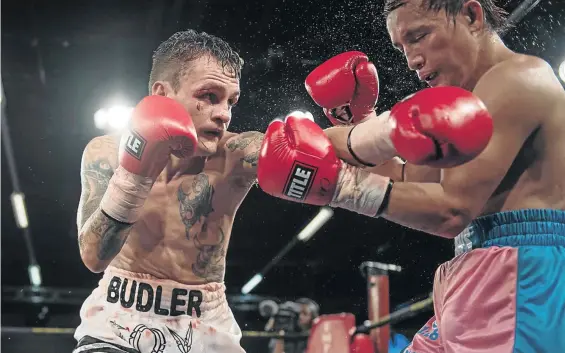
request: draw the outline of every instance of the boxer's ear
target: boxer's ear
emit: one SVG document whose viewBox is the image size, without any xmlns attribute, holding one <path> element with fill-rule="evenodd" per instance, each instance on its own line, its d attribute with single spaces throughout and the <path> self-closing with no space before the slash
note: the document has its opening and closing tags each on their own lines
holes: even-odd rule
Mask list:
<svg viewBox="0 0 565 353">
<path fill-rule="evenodd" d="M 152 85 L 151 90 L 151 94 L 154 95 L 158 95 L 162 96 L 171 97 L 175 94 L 175 92 L 173 88 L 169 82 L 165 81 L 157 81 Z"/>
<path fill-rule="evenodd" d="M 474 0 L 470 0 L 463 5 L 462 12 L 463 15 L 471 32 L 477 32 L 483 29 L 485 25 L 484 11 L 480 2 Z"/>
</svg>

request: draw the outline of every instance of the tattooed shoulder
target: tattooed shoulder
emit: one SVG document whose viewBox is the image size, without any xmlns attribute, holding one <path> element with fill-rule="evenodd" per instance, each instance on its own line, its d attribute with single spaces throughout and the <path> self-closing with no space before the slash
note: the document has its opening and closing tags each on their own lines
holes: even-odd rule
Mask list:
<svg viewBox="0 0 565 353">
<path fill-rule="evenodd" d="M 113 168 L 113 169 L 117 168 L 118 158 L 119 140 L 115 136 L 107 135 L 95 137 L 88 143 L 85 149 L 83 154 L 82 161 L 83 166 L 88 164 L 101 158 L 106 158 Z"/>
<path fill-rule="evenodd" d="M 239 163 L 240 161 L 245 169 L 253 169 L 257 167 L 259 153 L 262 143 L 264 134 L 256 131 L 251 131 L 242 133 L 230 139 L 226 144 L 227 149 L 231 152 L 236 153 Z"/>
<path fill-rule="evenodd" d="M 117 164 L 117 142 L 110 136 L 101 136 L 93 139 L 87 146 L 84 152 L 81 165 L 81 195 L 79 203 L 79 208 L 77 216 L 77 224 L 80 230 L 85 222 L 94 212 L 98 207 L 101 200 L 107 188 Z"/>
<path fill-rule="evenodd" d="M 229 140 L 226 145 L 229 151 L 243 150 L 252 145 L 261 145 L 263 137 L 263 133 L 258 132 L 254 131 L 247 131 L 249 132 L 244 132 L 235 136 Z"/>
</svg>

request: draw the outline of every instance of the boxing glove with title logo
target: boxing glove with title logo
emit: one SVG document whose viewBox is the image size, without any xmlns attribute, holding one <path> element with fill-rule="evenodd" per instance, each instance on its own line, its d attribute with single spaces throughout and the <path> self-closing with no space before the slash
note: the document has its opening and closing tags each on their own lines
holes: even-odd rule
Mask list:
<svg viewBox="0 0 565 353">
<path fill-rule="evenodd" d="M 483 102 L 472 93 L 460 87 L 442 87 L 428 88 L 409 96 L 394 106 L 391 111 L 357 125 L 349 131 L 349 148 L 351 153 L 358 161 L 367 165 L 377 165 L 395 156 L 399 156 L 416 165 L 426 165 L 441 168 L 448 168 L 463 164 L 474 158 L 486 148 L 493 132 L 492 118 Z"/>
<path fill-rule="evenodd" d="M 328 205 L 346 209 L 372 217 L 377 216 L 385 197 L 391 186 L 389 179 L 346 164 L 339 160 L 332 145 L 322 129 L 304 113 L 294 112 L 283 120 L 275 120 L 269 126 L 265 134 L 259 156 L 257 173 L 258 183 L 262 190 L 273 196 L 292 201 L 314 205 Z"/>
<path fill-rule="evenodd" d="M 197 143 L 197 137 L 192 119 L 186 110 L 181 104 L 170 98 L 157 95 L 152 95 L 144 98 L 135 108 L 132 114 L 128 131 L 122 135 L 118 155 L 119 165 L 111 179 L 100 206 L 102 211 L 108 216 L 118 221 L 126 223 L 133 223 L 138 219 L 139 214 L 153 184 L 168 162 L 171 154 L 181 158 L 188 158 L 193 156 Z"/>
<path fill-rule="evenodd" d="M 335 56 L 323 63 L 312 71 L 305 80 L 305 87 L 314 102 L 323 108 L 327 117 L 334 125 L 357 124 L 373 112 L 378 99 L 379 89 L 379 83 L 377 71 L 374 65 L 363 52 L 351 51 Z"/>
</svg>

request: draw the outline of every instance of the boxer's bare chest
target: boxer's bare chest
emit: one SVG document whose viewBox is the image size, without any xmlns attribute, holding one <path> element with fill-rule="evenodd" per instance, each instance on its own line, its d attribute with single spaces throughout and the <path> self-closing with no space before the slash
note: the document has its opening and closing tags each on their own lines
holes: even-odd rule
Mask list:
<svg viewBox="0 0 565 353">
<path fill-rule="evenodd" d="M 491 197 L 484 210 L 484 214 L 517 209 L 542 208 L 565 209 L 565 180 L 562 176 L 565 172 L 565 159 L 562 152 L 565 148 L 565 128 L 561 122 L 563 116 L 559 116 L 555 123 L 552 119 L 547 119 L 546 123 L 531 134 L 526 140 L 507 173 Z"/>
<path fill-rule="evenodd" d="M 225 261 L 233 220 L 238 207 L 245 196 L 249 188 L 237 187 L 221 167 L 221 164 L 212 162 L 202 168 L 198 168 L 170 181 L 161 176 L 153 187 L 146 203 L 141 217 L 134 227 L 120 255 L 124 257 L 121 268 L 126 263 L 129 271 L 148 273 L 159 277 L 172 279 L 185 283 L 219 282 L 223 280 L 225 269 Z"/>
</svg>

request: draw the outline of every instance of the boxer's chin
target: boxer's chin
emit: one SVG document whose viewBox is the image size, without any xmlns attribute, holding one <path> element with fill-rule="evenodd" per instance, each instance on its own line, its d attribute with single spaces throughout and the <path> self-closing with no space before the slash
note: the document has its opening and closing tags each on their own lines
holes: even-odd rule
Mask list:
<svg viewBox="0 0 565 353">
<path fill-rule="evenodd" d="M 212 155 L 216 153 L 218 148 L 219 138 L 215 137 L 212 138 L 200 137 L 198 139 L 198 149 L 196 153 L 199 156 L 208 156 Z"/>
</svg>

